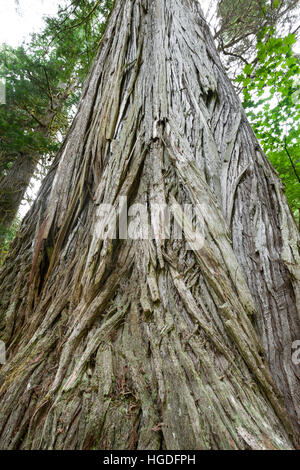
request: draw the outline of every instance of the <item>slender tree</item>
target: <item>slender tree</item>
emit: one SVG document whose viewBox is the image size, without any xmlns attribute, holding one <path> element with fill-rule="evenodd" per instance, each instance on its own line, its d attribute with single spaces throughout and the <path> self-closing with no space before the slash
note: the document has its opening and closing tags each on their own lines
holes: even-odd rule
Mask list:
<svg viewBox="0 0 300 470">
<path fill-rule="evenodd" d="M 299 236 L 279 179 L 260 148 L 232 86 L 223 69 L 197 0 L 117 0 L 95 61 L 85 86 L 78 113 L 55 161 L 1 271 L 0 300 L 1 337 L 7 347 L 7 361 L 0 374 L 0 446 L 5 449 L 286 449 L 299 445 L 299 371 L 292 360 L 293 342 L 300 338 L 299 304 Z M 157 228 L 157 207 L 173 206 L 168 239 L 157 229 L 153 238 L 134 240 L 121 231 L 116 238 L 102 235 L 114 232 L 114 210 L 103 216 L 103 204 L 112 206 L 122 222 L 127 217 L 126 201 L 148 207 L 147 218 Z M 185 204 L 191 204 L 202 223 L 202 246 L 187 245 L 194 219 L 185 217 L 184 240 L 174 236 Z"/>
</svg>

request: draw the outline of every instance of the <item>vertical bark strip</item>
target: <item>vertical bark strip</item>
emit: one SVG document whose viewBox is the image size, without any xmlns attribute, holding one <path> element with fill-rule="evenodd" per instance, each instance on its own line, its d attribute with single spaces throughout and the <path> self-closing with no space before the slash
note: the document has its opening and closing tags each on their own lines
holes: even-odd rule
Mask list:
<svg viewBox="0 0 300 470">
<path fill-rule="evenodd" d="M 291 341 L 300 337 L 296 300 L 299 296 L 297 230 L 281 188 L 280 181 L 261 150 L 221 65 L 198 2 L 194 0 L 117 0 L 109 24 L 85 87 L 77 116 L 32 209 L 25 219 L 19 236 L 1 272 L 0 297 L 0 332 L 8 347 L 8 360 L 0 372 L 0 447 L 12 449 L 287 449 L 299 444 L 299 379 L 291 361 Z M 202 249 L 187 250 L 186 240 L 165 240 L 159 236 L 149 240 L 101 240 L 104 223 L 112 229 L 113 219 L 101 217 L 101 203 L 112 204 L 117 208 L 125 195 L 131 203 L 172 204 L 175 209 L 171 222 L 171 234 L 184 204 L 192 204 L 203 222 L 205 238 Z M 155 211 L 148 209 L 150 222 L 156 218 Z"/>
</svg>

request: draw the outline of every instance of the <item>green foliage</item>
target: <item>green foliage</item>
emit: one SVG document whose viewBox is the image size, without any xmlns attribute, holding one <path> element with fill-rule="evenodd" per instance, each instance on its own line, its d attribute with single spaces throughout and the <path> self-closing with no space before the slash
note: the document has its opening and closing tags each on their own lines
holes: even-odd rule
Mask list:
<svg viewBox="0 0 300 470">
<path fill-rule="evenodd" d="M 250 46 L 251 40 L 247 39 L 254 31 L 254 35 L 258 28 L 262 28 L 269 12 L 268 2 L 265 0 L 253 0 L 249 2 L 249 0 L 219 0 L 217 7 L 217 14 L 220 20 L 220 30 L 219 30 L 225 45 L 231 42 L 237 43 L 238 38 L 243 37 L 244 42 L 238 41 L 240 50 L 246 46 Z"/>
<path fill-rule="evenodd" d="M 56 17 L 48 17 L 46 20 L 46 26 L 42 35 L 40 35 L 37 42 L 44 42 L 47 44 L 46 51 L 55 51 L 56 59 L 60 61 L 67 74 L 70 75 L 75 71 L 79 81 L 81 83 L 85 80 L 86 76 L 98 50 L 99 44 L 106 26 L 106 20 L 113 6 L 113 0 L 74 0 L 69 2 L 66 8 L 59 7 L 58 13 Z"/>
<path fill-rule="evenodd" d="M 285 186 L 286 191 L 286 195 L 290 206 L 293 210 L 296 218 L 299 222 L 299 215 L 298 211 L 300 207 L 300 185 L 298 180 L 295 176 L 294 170 L 287 156 L 285 148 L 282 150 L 272 151 L 267 154 L 272 164 L 278 172 Z M 291 146 L 288 150 L 294 162 L 295 167 L 298 175 L 300 174 L 300 147 L 299 143 Z"/>
<path fill-rule="evenodd" d="M 267 31 L 263 38 L 258 41 L 257 48 L 257 58 L 255 62 L 245 65 L 243 72 L 237 77 L 237 81 L 243 84 L 244 105 L 255 131 L 267 152 L 281 147 L 284 143 L 284 137 L 288 137 L 288 145 L 299 137 L 300 115 L 300 102 L 294 98 L 297 88 L 296 80 L 299 75 L 300 69 L 299 61 L 293 52 L 292 47 L 295 42 L 295 35 L 291 34 L 283 38 L 277 38 L 273 36 L 274 32 Z"/>
<path fill-rule="evenodd" d="M 243 71 L 235 80 L 243 86 L 243 104 L 253 128 L 270 160 L 279 173 L 285 185 L 288 199 L 294 214 L 298 217 L 298 211 L 300 207 L 300 187 L 299 183 L 300 167 L 300 142 L 299 138 L 300 124 L 300 105 L 298 80 L 300 72 L 299 59 L 295 55 L 292 48 L 295 42 L 295 34 L 289 34 L 284 37 L 277 37 L 273 28 L 267 28 L 258 36 L 257 47 L 257 56 L 255 60 L 244 66 Z"/>
<path fill-rule="evenodd" d="M 59 148 L 61 138 L 66 134 L 81 94 L 82 86 L 96 53 L 106 22 L 106 18 L 112 5 L 112 1 L 106 0 L 91 1 L 85 0 L 72 0 L 65 9 L 60 7 L 56 18 L 49 17 L 45 19 L 45 30 L 40 34 L 33 34 L 29 43 L 15 49 L 5 45 L 0 50 L 0 78 L 6 78 L 6 88 L 7 104 L 0 106 L 0 178 L 19 154 L 32 155 L 39 159 L 45 158 L 48 162 Z"/>
<path fill-rule="evenodd" d="M 59 6 L 56 18 L 49 17 L 45 19 L 45 27 L 42 33 L 32 35 L 29 42 L 15 49 L 6 45 L 0 47 L 0 79 L 6 79 L 6 104 L 0 106 L 0 183 L 4 182 L 8 176 L 8 170 L 15 164 L 29 162 L 27 171 L 33 171 L 39 163 L 41 177 L 60 146 L 61 142 L 69 127 L 81 95 L 82 87 L 95 56 L 106 25 L 106 20 L 113 4 L 113 0 L 69 0 L 66 7 Z M 3 258 L 15 233 L 15 225 L 10 229 L 0 228 L 0 260 Z M 3 222 L 4 207 L 0 207 L 0 222 L 7 227 L 7 221 Z M 15 213 L 18 208 L 14 206 L 10 212 Z M 15 188 L 10 187 L 9 190 L 12 194 Z M 28 183 L 24 182 L 24 190 Z"/>
<path fill-rule="evenodd" d="M 20 225 L 20 219 L 16 218 L 14 222 L 10 228 L 8 229 L 1 225 L 0 226 L 0 266 L 1 266 L 3 262 L 5 257 L 8 253 L 10 248 L 10 246 L 15 237 L 17 232 L 18 232 Z"/>
<path fill-rule="evenodd" d="M 278 31 L 284 31 L 287 33 L 296 32 L 295 24 L 298 17 L 299 0 L 218 0 L 217 5 L 217 13 L 218 25 L 215 30 L 215 38 L 222 56 L 223 61 L 227 66 L 227 70 L 230 76 L 234 78 L 241 68 L 251 60 L 255 58 L 257 41 L 262 31 L 272 28 Z"/>
<path fill-rule="evenodd" d="M 23 46 L 15 49 L 4 45 L 0 51 L 0 77 L 6 77 L 6 94 L 7 104 L 0 107 L 0 154 L 6 156 L 6 165 L 11 164 L 12 157 L 19 153 L 51 153 L 58 149 L 50 131 L 49 137 L 41 132 L 45 125 L 44 118 L 45 113 L 51 111 L 50 99 L 47 82 L 47 73 L 49 77 L 52 95 L 58 93 L 59 74 L 57 68 L 53 69 L 53 60 L 42 65 L 34 52 L 26 51 Z M 54 132 L 56 122 L 51 125 Z"/>
</svg>

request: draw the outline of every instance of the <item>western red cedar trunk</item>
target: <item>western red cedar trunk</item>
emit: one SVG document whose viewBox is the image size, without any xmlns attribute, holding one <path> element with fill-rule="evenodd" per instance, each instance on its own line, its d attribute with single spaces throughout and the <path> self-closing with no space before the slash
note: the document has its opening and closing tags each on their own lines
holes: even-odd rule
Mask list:
<svg viewBox="0 0 300 470">
<path fill-rule="evenodd" d="M 77 115 L 53 167 L 49 173 L 1 272 L 0 303 L 2 340 L 6 343 L 8 360 L 0 372 L 0 446 L 5 449 L 286 449 L 299 444 L 299 371 L 291 358 L 293 341 L 300 339 L 299 300 L 299 271 L 298 232 L 285 198 L 280 180 L 260 148 L 231 85 L 224 72 L 197 0 L 124 0 L 116 2 L 96 60 L 88 78 Z M 150 203 L 173 205 L 176 209 L 171 220 L 171 237 L 165 240 L 160 236 L 147 240 L 101 239 L 101 229 L 114 221 L 101 217 L 102 204 L 111 204 L 117 208 L 126 196 L 129 204 L 148 204 L 150 222 L 157 217 Z M 177 240 L 172 235 L 183 204 L 191 204 L 203 222 L 204 242 L 200 249 L 188 249 L 185 240 Z"/>
</svg>

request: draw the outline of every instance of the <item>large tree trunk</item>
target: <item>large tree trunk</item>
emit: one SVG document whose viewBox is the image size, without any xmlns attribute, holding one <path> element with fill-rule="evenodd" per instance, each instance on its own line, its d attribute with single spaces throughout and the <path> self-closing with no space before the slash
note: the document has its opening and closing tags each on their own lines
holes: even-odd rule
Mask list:
<svg viewBox="0 0 300 470">
<path fill-rule="evenodd" d="M 225 75 L 197 0 L 118 0 L 115 5 L 110 22 L 85 88 L 78 113 L 54 166 L 45 180 L 34 206 L 25 219 L 18 239 L 1 272 L 0 300 L 0 326 L 9 357 L 0 375 L 0 444 L 2 448 L 41 449 L 246 449 L 287 449 L 299 444 L 299 377 L 291 359 L 292 342 L 300 337 L 300 324 L 296 304 L 299 299 L 297 229 L 290 212 L 278 177 L 261 150 L 229 81 Z M 113 217 L 101 218 L 102 203 L 120 206 L 120 220 L 125 216 L 125 196 L 132 203 L 148 204 L 148 217 L 151 222 L 158 216 L 150 203 L 174 205 L 170 239 L 165 239 L 156 231 L 155 240 L 105 239 L 101 235 L 104 225 L 113 228 Z M 184 204 L 192 204 L 202 224 L 205 237 L 201 248 L 187 249 L 185 240 L 177 240 L 173 235 Z M 191 221 L 185 225 L 185 237 L 189 236 Z"/>
</svg>

